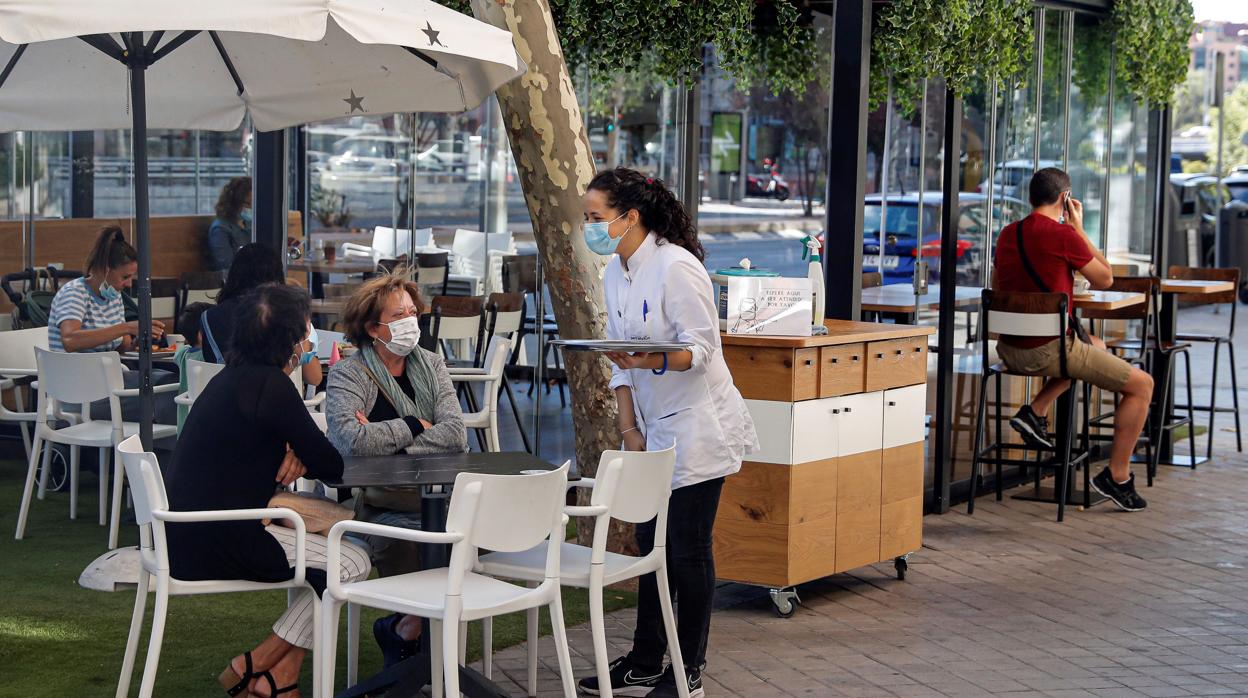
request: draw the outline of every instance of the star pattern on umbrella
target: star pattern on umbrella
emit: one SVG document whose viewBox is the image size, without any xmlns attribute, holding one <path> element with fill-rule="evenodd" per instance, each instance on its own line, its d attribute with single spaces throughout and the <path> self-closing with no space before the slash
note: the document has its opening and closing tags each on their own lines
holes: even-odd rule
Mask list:
<svg viewBox="0 0 1248 698">
<path fill-rule="evenodd" d="M 357 96 L 352 89 L 349 97 L 342 100 L 348 104 L 350 108 L 349 113 L 355 113 L 356 111 L 363 112 L 367 111 L 363 105 L 364 96 Z"/>
<path fill-rule="evenodd" d="M 438 38 L 441 32 L 432 28 L 431 24 L 427 20 L 426 27 L 427 28 L 420 30 L 428 36 L 429 46 L 439 45 L 438 46 L 446 47 Z"/>
</svg>

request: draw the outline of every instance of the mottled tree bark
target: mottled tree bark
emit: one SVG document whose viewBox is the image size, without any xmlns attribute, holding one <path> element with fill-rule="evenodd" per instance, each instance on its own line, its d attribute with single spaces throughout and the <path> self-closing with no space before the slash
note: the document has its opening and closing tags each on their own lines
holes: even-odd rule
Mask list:
<svg viewBox="0 0 1248 698">
<path fill-rule="evenodd" d="M 606 260 L 587 249 L 580 230 L 583 218 L 582 197 L 595 173 L 593 160 L 578 101 L 555 28 L 548 0 L 471 0 L 475 17 L 511 32 L 518 52 L 528 66 L 527 74 L 498 90 L 497 94 L 527 204 L 561 336 L 570 339 L 599 338 L 605 335 L 605 307 L 601 274 Z M 619 440 L 614 396 L 608 388 L 610 367 L 595 353 L 568 352 L 564 357 L 571 397 L 577 461 L 582 475 L 593 476 L 604 449 L 618 448 Z M 615 550 L 635 550 L 631 527 L 615 522 L 610 539 Z M 587 543 L 592 532 L 587 520 L 580 519 L 579 538 Z"/>
</svg>

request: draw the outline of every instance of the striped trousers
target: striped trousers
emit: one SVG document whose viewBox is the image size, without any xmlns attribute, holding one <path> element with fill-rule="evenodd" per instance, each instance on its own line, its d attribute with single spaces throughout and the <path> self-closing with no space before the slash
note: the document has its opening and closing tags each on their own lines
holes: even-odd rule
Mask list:
<svg viewBox="0 0 1248 698">
<path fill-rule="evenodd" d="M 311 589 L 300 589 L 286 610 L 273 626 L 273 632 L 284 640 L 300 648 L 313 649 L 313 634 L 314 604 L 319 602 Z M 371 571 L 371 564 L 367 550 L 358 545 L 343 539 L 338 574 L 340 582 L 351 582 L 366 579 Z M 327 539 L 322 535 L 308 534 L 305 538 L 305 561 L 308 568 L 326 569 Z M 276 525 L 270 525 L 265 529 L 279 541 L 286 553 L 288 563 L 293 566 L 295 561 L 295 532 L 291 529 Z"/>
</svg>

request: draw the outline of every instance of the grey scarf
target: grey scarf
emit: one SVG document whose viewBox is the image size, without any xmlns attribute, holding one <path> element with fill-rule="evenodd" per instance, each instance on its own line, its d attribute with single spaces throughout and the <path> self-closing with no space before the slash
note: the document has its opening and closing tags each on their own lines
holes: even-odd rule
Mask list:
<svg viewBox="0 0 1248 698">
<path fill-rule="evenodd" d="M 434 421 L 435 397 L 433 392 L 436 381 L 434 371 L 423 351 L 417 346 L 405 359 L 405 374 L 415 390 L 412 399 L 405 394 L 387 368 L 374 348 L 370 345 L 361 349 L 367 367 L 401 418 L 410 416 L 430 422 Z"/>
</svg>

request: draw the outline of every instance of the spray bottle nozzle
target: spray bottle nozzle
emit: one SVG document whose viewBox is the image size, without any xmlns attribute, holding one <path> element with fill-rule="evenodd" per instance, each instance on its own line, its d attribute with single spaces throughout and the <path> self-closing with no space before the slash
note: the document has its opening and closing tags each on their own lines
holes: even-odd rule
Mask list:
<svg viewBox="0 0 1248 698">
<path fill-rule="evenodd" d="M 820 252 L 821 246 L 817 239 L 808 235 L 802 239 L 804 247 L 802 258 L 804 261 L 809 257 L 810 261 L 820 261 Z"/>
</svg>

